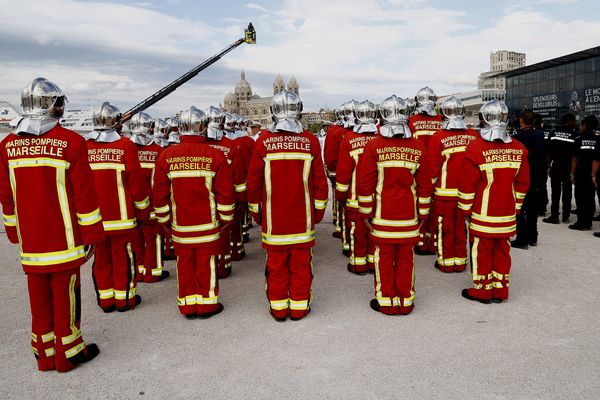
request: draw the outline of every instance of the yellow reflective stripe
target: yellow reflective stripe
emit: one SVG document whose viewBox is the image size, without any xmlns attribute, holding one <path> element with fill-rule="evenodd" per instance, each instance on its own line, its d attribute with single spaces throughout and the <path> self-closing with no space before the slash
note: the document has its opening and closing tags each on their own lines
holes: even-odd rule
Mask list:
<svg viewBox="0 0 600 400">
<path fill-rule="evenodd" d="M 458 206 L 461 210 L 468 211 L 472 208 L 472 204 L 467 204 L 460 202 L 458 202 Z"/>
<path fill-rule="evenodd" d="M 430 204 L 431 202 L 431 197 L 418 197 L 418 203 L 421 204 Z"/>
<path fill-rule="evenodd" d="M 248 208 L 250 212 L 254 213 L 258 213 L 259 211 L 259 204 L 257 203 L 248 203 Z"/>
<path fill-rule="evenodd" d="M 484 226 L 471 222 L 470 227 L 475 230 L 486 233 L 512 233 L 516 228 L 516 224 L 511 225 L 506 227 L 492 227 Z"/>
<path fill-rule="evenodd" d="M 61 213 L 63 220 L 64 225 L 66 242 L 69 249 L 73 249 L 75 246 L 75 241 L 74 237 L 70 211 L 69 202 L 67 191 L 66 180 L 66 170 L 61 168 L 56 168 L 56 183 L 58 199 L 61 207 Z"/>
<path fill-rule="evenodd" d="M 80 352 L 85 349 L 85 343 L 81 343 L 79 344 L 73 348 L 70 349 L 64 352 L 67 358 L 70 358 L 76 355 Z"/>
<path fill-rule="evenodd" d="M 357 200 L 348 199 L 346 204 L 348 208 L 349 207 L 354 208 L 359 208 L 359 204 Z"/>
<path fill-rule="evenodd" d="M 219 239 L 219 233 L 214 234 L 206 236 L 185 237 L 181 237 L 174 235 L 172 237 L 173 241 L 177 243 L 184 244 L 197 244 L 210 242 L 215 241 Z"/>
<path fill-rule="evenodd" d="M 235 204 L 217 204 L 217 207 L 216 207 L 218 211 L 223 212 L 234 211 L 235 207 Z"/>
<path fill-rule="evenodd" d="M 136 219 L 126 219 L 126 220 L 104 221 L 102 223 L 105 231 L 111 231 L 125 229 L 132 228 L 136 227 L 137 223 L 136 224 Z"/>
<path fill-rule="evenodd" d="M 170 179 L 179 178 L 200 177 L 211 178 L 215 176 L 215 172 L 211 171 L 202 171 L 192 170 L 190 171 L 172 171 L 167 174 Z"/>
<path fill-rule="evenodd" d="M 166 223 L 168 222 L 170 218 L 170 214 L 166 214 L 168 215 L 162 217 L 158 217 L 157 220 L 160 223 Z"/>
<path fill-rule="evenodd" d="M 235 185 L 234 184 L 235 192 L 241 193 L 247 190 L 246 183 L 241 184 Z"/>
<path fill-rule="evenodd" d="M 270 303 L 270 308 L 274 310 L 284 310 L 288 308 L 289 300 L 290 299 L 284 299 L 282 300 L 271 300 Z"/>
<path fill-rule="evenodd" d="M 314 240 L 315 236 L 314 230 L 312 231 L 300 234 L 284 235 L 276 235 L 264 233 L 262 235 L 262 241 L 267 244 L 278 245 L 294 244 L 301 243 L 305 243 Z"/>
<path fill-rule="evenodd" d="M 5 227 L 6 226 L 16 226 L 17 220 L 16 215 L 11 215 L 3 214 L 3 219 Z"/>
<path fill-rule="evenodd" d="M 526 193 L 516 192 L 516 199 L 520 199 L 520 200 L 525 198 L 526 197 Z"/>
<path fill-rule="evenodd" d="M 400 168 L 407 168 L 412 170 L 416 170 L 419 166 L 420 164 L 418 163 L 406 161 L 384 161 L 380 162 L 377 162 L 377 166 L 380 167 L 387 168 L 391 167 Z"/>
<path fill-rule="evenodd" d="M 372 213 L 372 207 L 359 207 L 359 212 L 363 214 L 368 214 Z"/>
<path fill-rule="evenodd" d="M 62 337 L 62 339 L 61 340 L 63 345 L 66 345 L 71 343 L 81 337 L 81 331 L 76 329 L 76 332 L 73 334 L 68 336 Z"/>
<path fill-rule="evenodd" d="M 336 190 L 342 192 L 347 192 L 349 189 L 349 185 L 345 185 L 338 182 L 336 182 Z"/>
<path fill-rule="evenodd" d="M 41 338 L 42 342 L 45 343 L 56 340 L 55 339 L 55 335 L 54 332 L 49 332 L 49 333 L 42 335 Z"/>
<path fill-rule="evenodd" d="M 403 299 L 403 306 L 408 307 L 413 305 L 414 301 L 414 295 L 413 293 L 410 297 L 406 298 Z M 398 300 L 400 299 L 398 298 L 397 298 Z"/>
<path fill-rule="evenodd" d="M 458 196 L 458 189 L 438 188 L 435 189 L 435 194 L 439 196 Z"/>
<path fill-rule="evenodd" d="M 218 221 L 199 225 L 185 225 L 172 224 L 172 228 L 174 231 L 181 232 L 192 232 L 205 231 L 217 228 L 219 225 Z"/>
<path fill-rule="evenodd" d="M 417 218 L 410 220 L 391 220 L 380 218 L 373 218 L 372 220 L 372 224 L 375 225 L 394 227 L 403 227 L 412 226 L 418 224 L 418 220 Z"/>
<path fill-rule="evenodd" d="M 45 349 L 45 354 L 48 358 L 49 357 L 55 356 L 55 349 L 54 347 L 50 347 L 52 348 Z"/>
<path fill-rule="evenodd" d="M 140 164 L 142 168 L 147 169 L 154 169 L 155 167 L 155 163 L 149 162 L 141 162 Z"/>
<path fill-rule="evenodd" d="M 84 246 L 79 246 L 72 249 L 62 251 L 42 253 L 21 253 L 22 263 L 26 265 L 52 265 L 64 263 L 82 258 L 85 256 L 85 251 Z"/>
<path fill-rule="evenodd" d="M 307 300 L 298 301 L 290 299 L 290 309 L 293 310 L 307 310 L 309 306 L 309 301 Z"/>
<path fill-rule="evenodd" d="M 126 169 L 124 164 L 112 163 L 91 163 L 89 167 L 93 170 L 112 170 L 123 171 Z"/>
<path fill-rule="evenodd" d="M 114 295 L 115 299 L 120 300 L 125 300 L 130 299 L 134 297 L 136 293 L 136 287 L 132 288 L 128 291 L 118 290 L 114 290 Z"/>
<path fill-rule="evenodd" d="M 326 209 L 328 200 L 319 200 L 315 199 L 314 202 L 315 209 L 322 210 Z"/>
<path fill-rule="evenodd" d="M 32 332 L 31 335 L 32 341 L 37 342 L 37 336 L 36 334 Z"/>
<path fill-rule="evenodd" d="M 467 200 L 471 200 L 475 198 L 475 193 L 464 193 L 460 191 L 458 191 L 458 196 L 462 199 Z"/>
<path fill-rule="evenodd" d="M 396 239 L 407 238 L 411 238 L 419 236 L 419 231 L 417 228 L 417 230 L 402 232 L 390 232 L 386 231 L 374 230 L 371 232 L 374 236 L 382 238 Z"/>
<path fill-rule="evenodd" d="M 220 217 L 223 221 L 228 221 L 226 222 L 233 221 L 234 217 L 235 216 L 231 214 L 229 215 L 221 213 L 219 213 Z"/>
<path fill-rule="evenodd" d="M 268 153 L 264 159 L 265 161 L 280 160 L 312 160 L 313 156 L 309 153 L 288 153 Z"/>
<path fill-rule="evenodd" d="M 154 209 L 155 213 L 165 213 L 169 212 L 170 209 L 168 204 L 162 207 L 155 207 Z"/>
<path fill-rule="evenodd" d="M 388 297 L 375 296 L 380 306 L 387 307 L 391 307 L 392 305 L 392 299 Z"/>
<path fill-rule="evenodd" d="M 356 266 L 357 265 L 366 265 L 367 263 L 367 257 L 353 257 L 352 262 L 352 264 Z"/>
<path fill-rule="evenodd" d="M 89 213 L 84 214 L 76 213 L 79 225 L 86 226 L 92 225 L 96 223 L 101 221 L 101 216 L 100 211 L 97 207 L 97 209 Z"/>
<path fill-rule="evenodd" d="M 418 211 L 419 213 L 419 215 L 429 215 L 430 211 L 430 209 L 428 208 L 422 208 L 420 207 Z"/>
<path fill-rule="evenodd" d="M 456 153 L 460 152 L 464 152 L 466 150 L 466 146 L 459 146 L 455 147 L 447 148 L 441 151 L 441 154 L 444 155 Z"/>
<path fill-rule="evenodd" d="M 114 291 L 111 287 L 111 289 L 97 290 L 98 294 L 98 297 L 101 299 L 110 299 L 114 298 Z"/>
<path fill-rule="evenodd" d="M 492 277 L 500 280 L 504 279 L 508 279 L 509 278 L 509 274 L 505 274 L 505 275 L 495 272 L 497 271 L 492 271 Z"/>
<path fill-rule="evenodd" d="M 521 165 L 521 163 L 513 162 L 497 162 L 493 163 L 489 163 L 481 164 L 480 166 L 480 170 L 488 170 L 500 168 L 506 168 L 519 169 Z"/>
<path fill-rule="evenodd" d="M 140 201 L 134 201 L 134 205 L 136 209 L 141 210 L 143 210 L 147 208 L 150 204 L 149 197 L 146 197 L 146 198 Z M 167 212 L 168 210 L 168 205 L 167 207 Z"/>
<path fill-rule="evenodd" d="M 68 169 L 71 164 L 67 161 L 41 157 L 37 158 L 17 159 L 9 160 L 8 163 L 10 168 L 29 167 L 45 166 L 52 167 L 60 169 Z"/>
<path fill-rule="evenodd" d="M 472 218 L 478 220 L 486 222 L 498 223 L 507 222 L 513 222 L 517 219 L 515 215 L 507 216 L 484 216 L 480 214 L 476 213 L 472 213 Z"/>
<path fill-rule="evenodd" d="M 361 202 L 371 202 L 373 200 L 373 196 L 372 195 L 366 196 L 360 196 L 359 194 L 358 199 Z"/>
<path fill-rule="evenodd" d="M 418 130 L 416 132 L 415 130 L 415 135 L 418 139 L 419 136 L 428 136 L 432 135 L 437 131 L 435 130 Z"/>
</svg>

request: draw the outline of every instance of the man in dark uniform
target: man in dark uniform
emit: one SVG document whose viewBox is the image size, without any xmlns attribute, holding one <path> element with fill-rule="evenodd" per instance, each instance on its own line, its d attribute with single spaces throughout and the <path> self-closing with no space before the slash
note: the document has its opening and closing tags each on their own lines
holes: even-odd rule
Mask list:
<svg viewBox="0 0 600 400">
<path fill-rule="evenodd" d="M 562 191 L 562 222 L 568 222 L 570 215 L 572 195 L 572 183 L 570 177 L 571 165 L 571 161 L 573 154 L 575 138 L 579 135 L 576 130 L 576 118 L 572 113 L 566 113 L 561 119 L 561 124 L 549 133 L 547 145 L 548 166 L 550 171 L 551 183 L 551 215 L 543 220 L 543 222 L 557 224 L 559 223 L 559 206 Z"/>
<path fill-rule="evenodd" d="M 535 115 L 532 111 L 528 110 L 522 112 L 519 119 L 520 128 L 512 138 L 522 143 L 528 151 L 528 161 L 530 168 L 530 187 L 525 197 L 521 211 L 517 218 L 517 238 L 511 242 L 511 246 L 516 248 L 527 249 L 529 245 L 536 246 L 538 237 L 537 220 L 539 213 L 539 201 L 541 189 L 544 180 L 543 177 L 546 172 L 546 167 L 544 147 L 544 131 L 534 128 Z"/>
</svg>

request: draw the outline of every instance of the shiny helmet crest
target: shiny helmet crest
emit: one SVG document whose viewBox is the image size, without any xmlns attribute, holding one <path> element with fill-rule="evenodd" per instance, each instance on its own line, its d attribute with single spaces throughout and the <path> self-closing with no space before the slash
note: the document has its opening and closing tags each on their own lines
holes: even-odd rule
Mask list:
<svg viewBox="0 0 600 400">
<path fill-rule="evenodd" d="M 464 119 L 465 110 L 463 102 L 455 96 L 450 96 L 442 102 L 441 107 L 442 112 L 446 119 L 442 126 L 443 129 L 452 130 L 466 130 L 467 128 Z"/>
<path fill-rule="evenodd" d="M 408 114 L 408 108 L 405 100 L 394 95 L 392 95 L 381 102 L 379 109 L 381 117 L 385 124 L 380 127 L 380 134 L 385 137 L 391 137 L 396 136 L 406 138 L 410 138 L 412 134 L 407 124 Z"/>
<path fill-rule="evenodd" d="M 481 129 L 480 134 L 484 140 L 493 142 L 496 141 L 501 141 L 505 143 L 510 143 L 512 140 L 507 130 L 508 112 L 508 108 L 504 102 L 495 99 L 485 103 L 480 109 L 480 112 L 485 123 L 485 126 Z"/>
<path fill-rule="evenodd" d="M 204 135 L 207 129 L 208 118 L 206 114 L 201 110 L 191 105 L 191 107 L 183 111 L 179 117 L 179 130 L 181 133 L 181 135 L 193 135 L 197 136 Z"/>
</svg>

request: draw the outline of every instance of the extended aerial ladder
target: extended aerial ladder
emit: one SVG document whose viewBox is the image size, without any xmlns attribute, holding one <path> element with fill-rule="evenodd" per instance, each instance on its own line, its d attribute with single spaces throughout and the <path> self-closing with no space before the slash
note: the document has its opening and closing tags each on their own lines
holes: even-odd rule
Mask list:
<svg viewBox="0 0 600 400">
<path fill-rule="evenodd" d="M 256 32 L 251 22 L 245 31 L 245 36 L 234 42 L 217 54 L 210 58 L 159 90 L 133 107 L 122 114 L 121 122 L 125 122 L 132 118 L 137 113 L 150 107 L 173 92 L 179 87 L 196 76 L 202 71 L 210 66 L 234 49 L 244 43 L 251 44 L 256 44 Z"/>
</svg>

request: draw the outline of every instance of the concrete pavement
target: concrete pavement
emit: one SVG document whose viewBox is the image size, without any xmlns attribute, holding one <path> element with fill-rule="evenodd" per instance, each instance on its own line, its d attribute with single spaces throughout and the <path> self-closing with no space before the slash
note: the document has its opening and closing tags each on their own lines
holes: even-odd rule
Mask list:
<svg viewBox="0 0 600 400">
<path fill-rule="evenodd" d="M 82 328 L 86 341 L 98 343 L 102 352 L 96 360 L 67 374 L 37 372 L 30 346 L 30 318 L 26 282 L 18 261 L 17 248 L 9 244 L 4 233 L 0 233 L 0 359 L 0 399 L 289 399 L 301 398 L 364 399 L 600 399 L 600 241 L 588 232 L 571 232 L 565 224 L 551 225 L 540 223 L 539 247 L 512 251 L 511 297 L 508 303 L 487 305 L 467 301 L 460 296 L 461 289 L 471 285 L 468 273 L 445 275 L 433 268 L 434 256 L 416 257 L 416 296 L 414 312 L 408 316 L 384 316 L 369 309 L 373 288 L 373 276 L 356 276 L 346 272 L 346 258 L 341 255 L 339 241 L 331 237 L 332 224 L 323 222 L 317 229 L 314 270 L 314 301 L 311 313 L 304 321 L 277 323 L 269 316 L 264 291 L 264 252 L 259 246 L 257 229 L 253 229 L 245 260 L 234 264 L 233 276 L 220 282 L 224 313 L 207 320 L 185 320 L 177 311 L 173 261 L 166 263 L 173 276 L 163 283 L 139 285 L 143 302 L 134 312 L 103 314 L 96 305 L 89 263 L 82 270 Z"/>
</svg>

